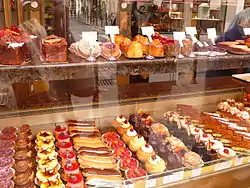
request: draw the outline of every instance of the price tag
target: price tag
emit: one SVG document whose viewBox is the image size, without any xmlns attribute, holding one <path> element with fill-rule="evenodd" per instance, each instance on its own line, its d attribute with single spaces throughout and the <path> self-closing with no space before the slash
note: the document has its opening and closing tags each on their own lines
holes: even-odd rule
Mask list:
<svg viewBox="0 0 250 188">
<path fill-rule="evenodd" d="M 250 35 L 250 28 L 243 28 L 245 36 L 246 35 Z"/>
<path fill-rule="evenodd" d="M 144 35 L 148 36 L 150 42 L 152 42 L 152 37 L 151 36 L 155 33 L 154 28 L 153 26 L 149 26 L 145 27 L 141 27 L 142 33 Z"/>
<path fill-rule="evenodd" d="M 186 33 L 187 34 L 189 34 L 191 36 L 195 36 L 197 34 L 197 30 L 196 27 L 185 27 Z"/>
<path fill-rule="evenodd" d="M 97 41 L 97 32 L 95 31 L 91 32 L 82 32 L 82 38 L 86 39 L 90 41 L 91 39 L 92 42 Z"/>
<path fill-rule="evenodd" d="M 164 177 L 163 180 L 163 184 L 166 184 L 174 182 L 183 180 L 184 178 L 184 171 L 178 171 L 180 172 L 176 172 L 170 175 Z"/>
<path fill-rule="evenodd" d="M 226 161 L 215 165 L 215 171 L 218 171 L 226 169 L 231 167 L 232 163 L 231 159 L 230 161 Z"/>
<path fill-rule="evenodd" d="M 214 46 L 215 44 L 215 39 L 217 38 L 216 29 L 214 28 L 207 28 L 208 40 L 209 38 L 212 42 Z"/>
<path fill-rule="evenodd" d="M 126 185 L 122 186 L 125 188 L 134 188 L 134 184 L 128 184 Z"/>
<path fill-rule="evenodd" d="M 114 38 L 115 35 L 118 34 L 119 34 L 119 27 L 117 26 L 105 26 L 105 33 L 106 35 L 110 35 L 111 41 L 113 43 L 115 43 Z"/>
<path fill-rule="evenodd" d="M 181 47 L 183 47 L 183 42 L 182 42 L 186 37 L 186 36 L 185 32 L 173 32 L 173 35 L 174 39 L 179 41 Z"/>
<path fill-rule="evenodd" d="M 156 185 L 156 179 L 149 179 L 151 180 L 146 180 L 146 183 L 145 188 L 149 188 L 157 186 Z"/>
<path fill-rule="evenodd" d="M 239 158 L 240 157 L 236 157 L 235 162 L 235 166 L 239 166 L 243 164 L 243 157 Z"/>
<path fill-rule="evenodd" d="M 201 175 L 202 171 L 202 169 L 200 168 L 196 168 L 198 169 L 193 169 L 191 173 L 192 173 L 191 176 L 192 177 L 196 177 Z"/>
<path fill-rule="evenodd" d="M 194 36 L 191 37 L 194 45 L 196 42 L 199 47 L 203 47 L 204 45 Z"/>
<path fill-rule="evenodd" d="M 156 6 L 161 7 L 162 3 L 163 0 L 153 0 L 153 4 L 158 5 Z"/>
</svg>

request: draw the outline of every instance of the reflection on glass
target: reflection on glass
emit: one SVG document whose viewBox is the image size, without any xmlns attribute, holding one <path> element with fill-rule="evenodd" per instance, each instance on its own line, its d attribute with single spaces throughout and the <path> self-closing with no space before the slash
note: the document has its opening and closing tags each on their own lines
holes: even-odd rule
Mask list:
<svg viewBox="0 0 250 188">
<path fill-rule="evenodd" d="M 5 25 L 5 21 L 4 10 L 3 0 L 0 0 L 0 19 L 1 17 L 0 22 L 0 26 L 1 26 Z"/>
</svg>

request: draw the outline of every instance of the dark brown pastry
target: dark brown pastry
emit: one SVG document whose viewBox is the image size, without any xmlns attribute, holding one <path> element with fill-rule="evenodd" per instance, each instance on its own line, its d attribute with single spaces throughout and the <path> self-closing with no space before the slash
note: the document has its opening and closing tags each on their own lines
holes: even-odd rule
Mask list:
<svg viewBox="0 0 250 188">
<path fill-rule="evenodd" d="M 18 139 L 17 138 L 15 147 L 17 150 L 21 149 L 30 148 L 31 147 L 31 143 L 26 139 Z"/>
</svg>

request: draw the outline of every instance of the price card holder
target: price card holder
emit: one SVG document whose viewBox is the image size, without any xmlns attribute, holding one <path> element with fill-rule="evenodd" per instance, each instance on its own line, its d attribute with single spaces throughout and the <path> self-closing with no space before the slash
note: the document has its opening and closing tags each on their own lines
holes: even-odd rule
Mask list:
<svg viewBox="0 0 250 188">
<path fill-rule="evenodd" d="M 183 180 L 184 178 L 184 171 L 177 171 L 179 172 L 174 172 L 174 173 L 164 177 L 163 180 L 163 184 L 166 184 L 174 182 Z"/>
<path fill-rule="evenodd" d="M 114 38 L 115 35 L 118 34 L 119 34 L 119 27 L 117 26 L 105 26 L 105 33 L 106 35 L 110 35 L 111 41 L 113 43 L 115 43 Z"/>
<path fill-rule="evenodd" d="M 215 45 L 215 40 L 217 37 L 216 28 L 207 28 L 207 32 L 208 38 L 209 39 L 212 41 L 213 45 Z"/>
<path fill-rule="evenodd" d="M 195 177 L 200 176 L 202 172 L 202 168 L 195 168 L 197 169 L 193 169 L 191 172 L 191 177 Z"/>
<path fill-rule="evenodd" d="M 124 185 L 124 188 L 134 188 L 134 184 L 126 184 L 128 185 Z"/>
<path fill-rule="evenodd" d="M 173 36 L 175 40 L 178 40 L 181 47 L 183 47 L 183 42 L 182 42 L 186 37 L 186 36 L 185 32 L 173 32 Z"/>
<path fill-rule="evenodd" d="M 199 47 L 203 47 L 204 46 L 195 36 L 191 36 L 193 43 L 194 45 L 196 42 Z"/>
<path fill-rule="evenodd" d="M 250 28 L 243 28 L 244 34 L 246 35 L 250 35 Z"/>
<path fill-rule="evenodd" d="M 231 167 L 232 163 L 231 159 L 230 161 L 226 161 L 215 165 L 215 171 L 218 171 L 226 169 Z"/>
<path fill-rule="evenodd" d="M 245 158 L 241 157 L 241 158 L 237 156 L 235 160 L 235 166 L 239 166 L 243 164 L 243 159 Z"/>
<path fill-rule="evenodd" d="M 154 28 L 153 26 L 149 26 L 145 27 L 141 27 L 142 33 L 142 34 L 147 36 L 149 40 L 150 44 L 152 41 L 152 35 L 155 33 Z"/>
<path fill-rule="evenodd" d="M 97 40 L 97 32 L 95 31 L 91 32 L 82 32 L 82 38 L 88 41 L 90 45 L 90 47 L 93 47 L 93 45 Z"/>
<path fill-rule="evenodd" d="M 197 34 L 197 30 L 196 27 L 185 27 L 186 33 L 187 34 L 189 34 L 191 36 L 195 36 Z"/>
<path fill-rule="evenodd" d="M 145 188 L 151 188 L 156 186 L 156 178 L 148 180 L 146 180 Z"/>
</svg>

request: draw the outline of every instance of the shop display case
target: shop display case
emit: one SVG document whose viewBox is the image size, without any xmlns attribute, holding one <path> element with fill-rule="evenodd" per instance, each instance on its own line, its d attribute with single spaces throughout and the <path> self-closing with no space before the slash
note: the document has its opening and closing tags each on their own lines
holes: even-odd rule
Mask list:
<svg viewBox="0 0 250 188">
<path fill-rule="evenodd" d="M 23 2 L 15 1 L 12 8 L 7 8 L 11 1 L 0 0 L 0 11 L 3 15 L 0 20 L 0 43 L 0 167 L 0 184 L 10 187 L 57 187 L 61 188 L 106 187 L 127 187 L 131 188 L 154 187 L 249 187 L 250 141 L 249 126 L 250 114 L 249 103 L 250 99 L 249 74 L 250 61 L 249 36 L 244 35 L 242 40 L 220 42 L 215 45 L 197 25 L 199 19 L 221 20 L 216 32 L 224 31 L 225 22 L 230 18 L 227 8 L 219 11 L 211 1 L 194 1 L 190 3 L 185 0 L 161 1 L 66 1 L 52 0 Z M 197 31 L 196 39 L 188 31 L 181 40 L 171 32 L 182 31 L 191 26 Z M 203 2 L 213 7 L 207 17 L 207 6 L 200 6 Z M 227 6 L 224 2 L 216 1 L 217 8 Z M 141 26 L 149 32 L 142 35 Z M 198 41 L 205 45 L 200 46 Z"/>
</svg>

